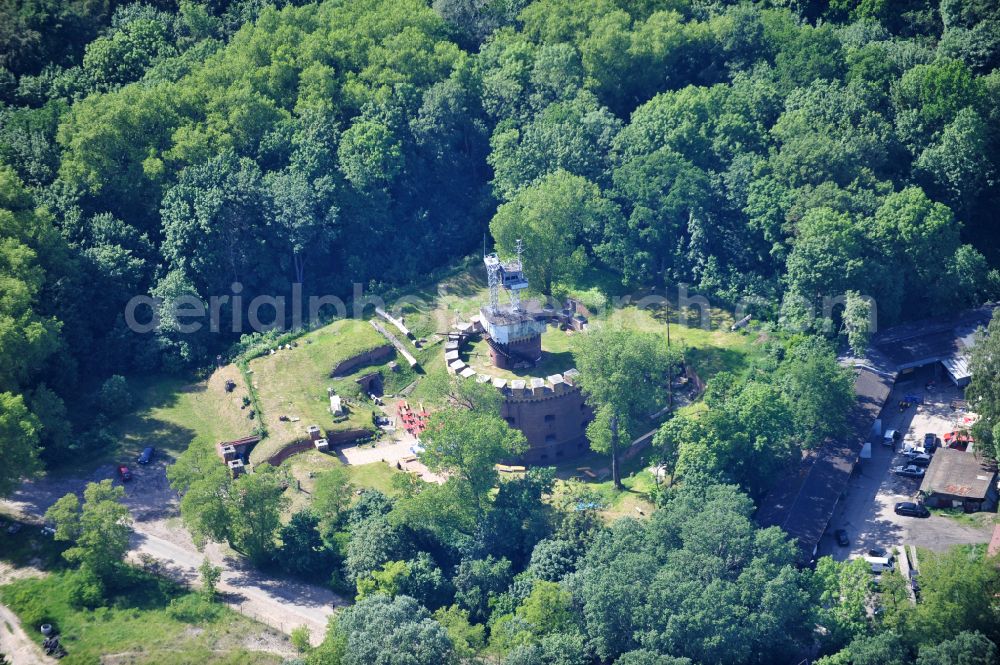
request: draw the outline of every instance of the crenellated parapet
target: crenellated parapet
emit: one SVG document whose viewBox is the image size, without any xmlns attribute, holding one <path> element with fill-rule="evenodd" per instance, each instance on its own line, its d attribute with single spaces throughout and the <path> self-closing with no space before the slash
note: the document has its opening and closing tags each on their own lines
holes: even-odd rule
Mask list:
<svg viewBox="0 0 1000 665">
<path fill-rule="evenodd" d="M 501 415 L 512 427 L 522 431 L 530 447 L 520 460 L 530 464 L 553 464 L 585 454 L 589 449 L 585 428 L 593 418 L 593 412 L 587 404 L 578 381 L 579 371 L 572 369 L 544 377 L 530 377 L 510 379 L 476 371 L 460 359 L 465 343 L 482 332 L 474 327 L 448 341 L 445 346 L 445 360 L 451 372 L 467 380 L 490 384 L 502 394 Z"/>
</svg>

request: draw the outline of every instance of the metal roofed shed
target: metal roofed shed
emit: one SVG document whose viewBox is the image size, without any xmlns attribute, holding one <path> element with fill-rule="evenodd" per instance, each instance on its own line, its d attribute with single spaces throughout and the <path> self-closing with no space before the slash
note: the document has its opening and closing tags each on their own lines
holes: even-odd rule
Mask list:
<svg viewBox="0 0 1000 665">
<path fill-rule="evenodd" d="M 939 363 L 951 381 L 960 388 L 966 386 L 971 378 L 968 362 L 968 353 L 975 344 L 977 330 L 988 325 L 996 305 L 988 304 L 979 308 L 965 311 L 958 315 L 918 321 L 894 327 L 875 336 L 872 346 L 896 371 L 907 372 L 917 368 Z"/>
<path fill-rule="evenodd" d="M 972 373 L 969 364 L 968 354 L 964 353 L 958 353 L 941 360 L 941 363 L 944 367 L 949 377 L 953 383 L 958 386 L 966 386 L 971 380 Z"/>
<path fill-rule="evenodd" d="M 997 470 L 994 464 L 972 453 L 948 448 L 937 451 L 928 467 L 920 487 L 920 492 L 925 498 L 925 503 L 933 507 L 961 507 L 967 512 L 995 509 L 997 502 Z"/>
</svg>

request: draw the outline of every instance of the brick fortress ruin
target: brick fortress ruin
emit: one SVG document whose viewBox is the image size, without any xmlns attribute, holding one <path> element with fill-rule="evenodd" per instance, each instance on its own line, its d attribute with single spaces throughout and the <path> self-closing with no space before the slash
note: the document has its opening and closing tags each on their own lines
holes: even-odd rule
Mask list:
<svg viewBox="0 0 1000 665">
<path fill-rule="evenodd" d="M 542 335 L 550 324 L 580 331 L 586 326 L 586 319 L 570 308 L 557 312 L 551 309 L 531 311 L 524 307 L 520 295 L 529 283 L 523 273 L 519 240 L 517 259 L 502 262 L 495 253 L 484 256 L 490 287 L 490 300 L 470 323 L 460 324 L 457 331 L 450 333 L 445 348 L 445 359 L 450 371 L 466 380 L 491 383 L 503 396 L 500 415 L 512 426 L 524 434 L 529 446 L 520 461 L 531 464 L 553 464 L 585 454 L 589 449 L 585 429 L 594 416 L 586 403 L 577 379 L 578 371 L 573 369 L 545 377 L 505 378 L 477 372 L 459 358 L 464 346 L 480 335 L 486 341 L 492 366 L 502 370 L 528 370 L 543 360 Z M 510 303 L 500 304 L 501 289 L 508 294 Z"/>
</svg>

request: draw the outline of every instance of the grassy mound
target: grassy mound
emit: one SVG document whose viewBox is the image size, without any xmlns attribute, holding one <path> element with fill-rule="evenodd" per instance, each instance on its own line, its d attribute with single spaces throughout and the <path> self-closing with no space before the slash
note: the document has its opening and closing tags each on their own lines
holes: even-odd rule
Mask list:
<svg viewBox="0 0 1000 665">
<path fill-rule="evenodd" d="M 327 432 L 348 429 L 371 429 L 371 410 L 362 402 L 350 408 L 346 420 L 335 423 L 329 409 L 328 387 L 334 387 L 341 396 L 361 396 L 354 379 L 376 370 L 378 366 L 359 367 L 348 376 L 330 379 L 330 370 L 343 360 L 385 344 L 386 340 L 366 321 L 346 319 L 337 321 L 299 338 L 295 347 L 259 357 L 249 362 L 249 376 L 257 393 L 262 413 L 258 415 L 269 434 L 252 452 L 252 462 L 261 461 L 291 443 L 304 438 L 307 425 L 316 424 Z M 282 415 L 299 419 L 295 422 L 279 420 Z"/>
</svg>

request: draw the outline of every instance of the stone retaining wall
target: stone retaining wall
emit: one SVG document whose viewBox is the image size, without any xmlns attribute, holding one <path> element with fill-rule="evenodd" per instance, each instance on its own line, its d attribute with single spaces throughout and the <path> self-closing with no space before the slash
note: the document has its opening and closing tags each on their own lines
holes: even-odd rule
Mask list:
<svg viewBox="0 0 1000 665">
<path fill-rule="evenodd" d="M 346 359 L 337 364 L 330 372 L 330 377 L 338 377 L 345 376 L 349 374 L 359 367 L 371 364 L 376 364 L 381 363 L 392 357 L 394 353 L 394 349 L 390 344 L 385 344 Z"/>
<path fill-rule="evenodd" d="M 264 461 L 272 466 L 278 466 L 292 456 L 315 448 L 314 441 L 307 439 L 292 442 L 274 453 Z M 357 442 L 373 435 L 369 430 L 354 429 L 327 433 L 326 438 L 331 448 Z"/>
</svg>

